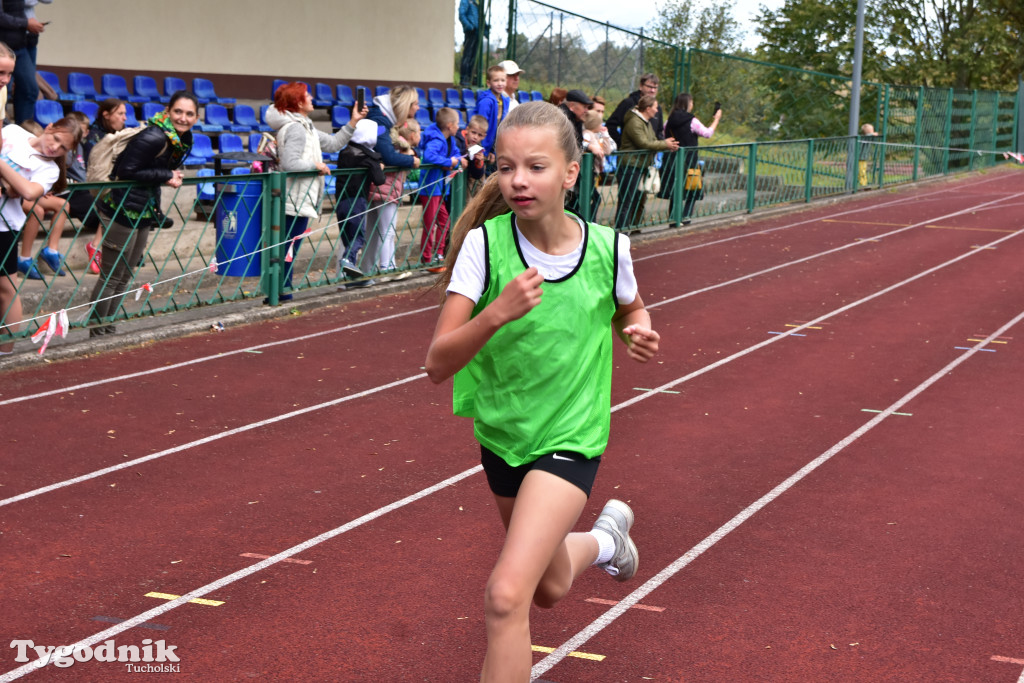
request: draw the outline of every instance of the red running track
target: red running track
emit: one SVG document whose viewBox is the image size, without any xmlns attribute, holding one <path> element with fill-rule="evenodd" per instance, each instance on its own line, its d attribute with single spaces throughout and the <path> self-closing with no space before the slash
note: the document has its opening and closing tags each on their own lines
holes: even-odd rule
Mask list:
<svg viewBox="0 0 1024 683">
<path fill-rule="evenodd" d="M 584 573 L 562 605 L 532 617 L 536 653 L 534 677 L 548 681 L 1024 681 L 1022 530 L 1021 383 L 1024 174 L 1004 169 L 966 178 L 816 205 L 701 234 L 674 236 L 634 247 L 637 275 L 664 346 L 658 360 L 642 367 L 616 352 L 611 444 L 580 528 L 587 528 L 607 497 L 625 498 L 638 513 L 634 534 L 643 558 L 637 579 L 621 585 L 597 570 Z M 131 680 L 125 664 L 90 661 L 60 668 L 17 662 L 16 639 L 43 645 L 143 645 L 159 640 L 176 647 L 178 675 L 198 680 L 475 680 L 484 650 L 482 588 L 501 543 L 500 523 L 478 465 L 470 423 L 450 415 L 450 385 L 432 386 L 421 367 L 436 315 L 435 293 L 420 291 L 322 309 L 306 315 L 0 374 L 0 410 L 6 425 L 0 470 L 0 531 L 3 547 L 1 680 Z"/>
</svg>

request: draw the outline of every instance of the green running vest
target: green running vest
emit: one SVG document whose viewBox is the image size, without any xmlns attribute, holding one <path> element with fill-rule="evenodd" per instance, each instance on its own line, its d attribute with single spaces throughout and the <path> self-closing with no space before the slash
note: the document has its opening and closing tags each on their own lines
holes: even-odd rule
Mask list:
<svg viewBox="0 0 1024 683">
<path fill-rule="evenodd" d="M 578 452 L 591 459 L 602 454 L 608 444 L 610 419 L 613 336 L 610 323 L 617 308 L 615 295 L 617 236 L 610 227 L 584 223 L 582 257 L 573 272 L 557 280 L 543 282 L 541 302 L 523 317 L 504 325 L 454 378 L 453 405 L 455 415 L 474 418 L 475 439 L 513 466 L 529 463 L 546 454 L 564 450 Z M 499 296 L 506 284 L 528 268 L 519 246 L 512 212 L 487 221 L 483 226 L 487 268 L 485 288 L 472 313 L 474 317 Z"/>
</svg>

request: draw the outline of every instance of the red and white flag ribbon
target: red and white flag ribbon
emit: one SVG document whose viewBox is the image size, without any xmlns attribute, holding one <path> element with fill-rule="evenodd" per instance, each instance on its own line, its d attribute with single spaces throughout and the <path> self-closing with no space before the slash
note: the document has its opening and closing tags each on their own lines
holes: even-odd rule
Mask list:
<svg viewBox="0 0 1024 683">
<path fill-rule="evenodd" d="M 1024 154 L 1012 152 L 1004 152 L 1004 158 L 1012 158 L 1019 163 L 1024 164 Z"/>
<path fill-rule="evenodd" d="M 51 313 L 47 319 L 31 337 L 34 344 L 43 341 L 38 353 L 42 355 L 45 351 L 49 343 L 55 334 L 59 333 L 62 338 L 66 337 L 69 325 L 68 317 L 66 311 L 63 309 L 56 313 Z"/>
<path fill-rule="evenodd" d="M 140 288 L 136 290 L 135 299 L 137 301 L 139 300 L 143 291 L 147 293 L 152 293 L 154 287 L 149 283 L 147 282 Z"/>
<path fill-rule="evenodd" d="M 217 269 L 218 265 L 218 263 L 216 257 L 213 257 L 210 262 L 209 266 L 209 270 L 211 273 L 215 273 Z"/>
</svg>

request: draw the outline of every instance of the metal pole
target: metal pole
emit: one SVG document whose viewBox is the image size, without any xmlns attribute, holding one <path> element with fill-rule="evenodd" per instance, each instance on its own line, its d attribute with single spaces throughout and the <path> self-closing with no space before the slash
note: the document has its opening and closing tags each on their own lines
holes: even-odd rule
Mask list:
<svg viewBox="0 0 1024 683">
<path fill-rule="evenodd" d="M 512 60 L 516 59 L 517 6 L 517 0 L 509 0 L 508 29 L 508 36 L 506 52 L 506 58 Z"/>
<path fill-rule="evenodd" d="M 850 136 L 847 168 L 847 188 L 853 188 L 854 174 L 856 170 L 852 160 L 856 157 L 854 145 L 856 144 L 859 126 L 860 106 L 860 94 L 863 56 L 863 39 L 865 4 L 865 0 L 858 0 L 857 6 L 853 71 L 851 86 L 851 96 L 849 117 L 848 134 Z"/>
</svg>

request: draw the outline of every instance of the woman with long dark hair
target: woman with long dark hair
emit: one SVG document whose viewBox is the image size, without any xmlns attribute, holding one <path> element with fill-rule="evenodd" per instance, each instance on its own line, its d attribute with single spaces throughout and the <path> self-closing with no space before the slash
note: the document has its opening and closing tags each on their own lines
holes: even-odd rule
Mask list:
<svg viewBox="0 0 1024 683">
<path fill-rule="evenodd" d="M 677 180 L 684 183 L 689 169 L 699 169 L 698 148 L 698 138 L 702 137 L 710 139 L 713 135 L 721 118 L 721 109 L 716 110 L 711 126 L 704 126 L 692 113 L 694 102 L 692 95 L 688 93 L 680 93 L 675 99 L 665 127 L 666 137 L 674 137 L 679 143 L 680 151 L 667 156 L 663 165 L 663 181 L 660 196 L 670 200 L 669 214 L 671 217 L 674 204 L 673 186 L 675 181 L 675 155 L 681 153 L 685 154 L 683 176 Z M 684 206 L 682 216 L 682 225 L 688 225 L 696 202 L 703 196 L 703 189 L 683 190 Z M 670 223 L 670 227 L 676 227 L 675 223 Z"/>
<path fill-rule="evenodd" d="M 135 181 L 131 187 L 113 189 L 98 201 L 98 209 L 110 221 L 103 238 L 99 279 L 92 293 L 94 304 L 91 317 L 90 337 L 115 333 L 115 326 L 110 324 L 120 307 L 124 294 L 133 277 L 133 269 L 143 258 L 151 229 L 168 226 L 169 220 L 163 213 L 161 206 L 161 185 L 180 188 L 184 173 L 179 170 L 192 148 L 193 140 L 192 128 L 198 119 L 198 99 L 189 91 L 179 91 L 173 94 L 166 109 L 150 118 L 146 128 L 132 137 L 116 160 L 113 171 L 114 179 Z"/>
<path fill-rule="evenodd" d="M 100 102 L 97 113 L 82 143 L 83 161 L 88 164 L 89 155 L 93 147 L 106 135 L 120 131 L 125 128 L 127 117 L 126 102 L 116 98 L 109 98 Z M 89 260 L 89 268 L 92 273 L 99 274 L 99 260 L 102 231 L 99 227 L 99 218 L 95 210 L 89 211 L 92 206 L 92 195 L 87 192 L 71 192 L 69 199 L 71 217 L 84 219 L 84 231 L 95 231 L 93 238 L 85 246 Z"/>
</svg>

